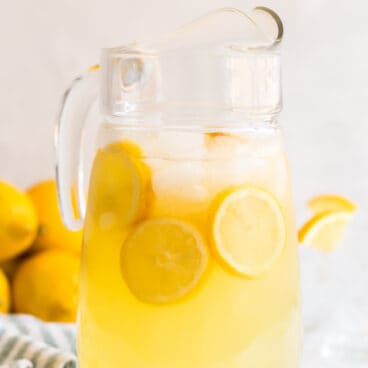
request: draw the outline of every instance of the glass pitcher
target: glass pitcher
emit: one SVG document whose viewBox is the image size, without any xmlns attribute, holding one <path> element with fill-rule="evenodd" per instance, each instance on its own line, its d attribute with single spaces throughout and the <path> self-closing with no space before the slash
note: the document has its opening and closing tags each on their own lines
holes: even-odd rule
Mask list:
<svg viewBox="0 0 368 368">
<path fill-rule="evenodd" d="M 66 224 L 72 229 L 80 228 L 84 221 L 84 241 L 82 257 L 78 321 L 78 354 L 80 368 L 123 367 L 146 368 L 295 368 L 299 366 L 300 324 L 299 275 L 294 220 L 287 163 L 278 118 L 281 106 L 280 59 L 277 49 L 282 37 L 282 22 L 272 10 L 260 7 L 248 15 L 237 9 L 219 9 L 162 38 L 102 51 L 101 67 L 76 80 L 64 96 L 57 132 L 57 175 L 61 210 Z M 99 100 L 100 112 L 95 109 Z"/>
</svg>

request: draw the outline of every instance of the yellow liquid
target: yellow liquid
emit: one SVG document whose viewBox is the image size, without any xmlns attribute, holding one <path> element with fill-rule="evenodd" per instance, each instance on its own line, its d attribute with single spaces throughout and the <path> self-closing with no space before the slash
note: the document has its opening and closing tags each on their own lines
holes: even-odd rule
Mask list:
<svg viewBox="0 0 368 368">
<path fill-rule="evenodd" d="M 294 223 L 286 159 L 281 147 L 279 134 L 277 130 L 262 134 L 255 132 L 236 135 L 210 136 L 200 132 L 186 138 L 185 133 L 160 134 L 151 133 L 142 144 L 138 131 L 135 135 L 125 131 L 116 132 L 105 127 L 100 134 L 103 143 L 127 138 L 139 145 L 145 154 L 143 159 L 151 173 L 152 197 L 146 217 L 174 217 L 194 225 L 201 233 L 204 239 L 208 239 L 208 214 L 212 200 L 219 193 L 232 186 L 255 185 L 264 188 L 277 198 L 282 207 L 286 222 L 287 238 L 282 253 L 267 272 L 256 278 L 241 277 L 230 272 L 220 264 L 210 250 L 207 270 L 199 283 L 188 295 L 173 303 L 156 305 L 142 302 L 133 295 L 122 277 L 120 258 L 121 249 L 130 229 L 108 228 L 101 227 L 101 221 L 90 209 L 101 199 L 89 197 L 85 229 L 81 281 L 80 290 L 78 348 L 80 368 L 190 368 L 297 368 L 299 364 L 300 334 L 299 275 Z M 200 149 L 185 149 L 177 143 L 180 134 L 180 142 L 191 139 Z M 155 145 L 160 145 L 161 152 L 154 154 Z M 118 197 L 120 193 L 112 193 L 112 197 Z"/>
</svg>

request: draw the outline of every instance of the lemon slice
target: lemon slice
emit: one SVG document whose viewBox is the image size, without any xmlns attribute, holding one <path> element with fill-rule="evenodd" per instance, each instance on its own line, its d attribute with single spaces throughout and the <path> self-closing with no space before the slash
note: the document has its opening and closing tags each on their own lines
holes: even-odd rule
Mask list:
<svg viewBox="0 0 368 368">
<path fill-rule="evenodd" d="M 326 212 L 316 215 L 303 225 L 298 234 L 299 242 L 311 247 L 317 248 L 320 250 L 328 252 L 334 250 L 342 241 L 346 228 L 352 217 L 352 213 L 349 211 L 337 211 L 333 212 Z"/>
<path fill-rule="evenodd" d="M 213 241 L 216 252 L 227 268 L 241 275 L 255 277 L 269 270 L 282 251 L 285 243 L 286 235 L 285 221 L 280 204 L 272 194 L 260 188 L 248 186 L 222 194 L 215 201 L 215 210 L 212 225 L 212 231 Z"/>
<path fill-rule="evenodd" d="M 205 270 L 208 258 L 207 251 L 200 234 L 195 228 L 185 222 L 168 218 L 154 218 L 146 221 L 137 226 L 133 232 L 129 235 L 122 248 L 121 255 L 121 268 L 123 276 L 129 289 L 140 301 L 159 304 L 172 302 L 189 293 L 198 283 Z"/>
<path fill-rule="evenodd" d="M 95 158 L 91 175 L 91 185 L 89 195 L 89 201 L 96 218 L 98 218 L 98 224 L 101 229 L 109 229 L 115 226 L 125 228 L 133 224 L 144 216 L 149 201 L 150 185 L 150 173 L 148 168 L 139 158 L 140 152 L 139 147 L 132 143 L 127 141 L 113 143 L 99 150 Z"/>
<path fill-rule="evenodd" d="M 307 205 L 313 213 L 315 215 L 319 214 L 323 212 L 336 211 L 341 211 L 354 212 L 356 209 L 356 205 L 349 200 L 343 197 L 336 195 L 332 195 L 329 194 L 317 196 L 308 201 Z"/>
</svg>

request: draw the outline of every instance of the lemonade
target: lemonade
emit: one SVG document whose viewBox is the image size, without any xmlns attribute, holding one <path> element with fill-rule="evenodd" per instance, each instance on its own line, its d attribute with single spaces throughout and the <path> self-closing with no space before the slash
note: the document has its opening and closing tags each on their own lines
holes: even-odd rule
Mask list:
<svg viewBox="0 0 368 368">
<path fill-rule="evenodd" d="M 161 37 L 134 42 L 102 51 L 100 68 L 93 67 L 86 75 L 76 79 L 64 95 L 58 120 L 57 139 L 57 173 L 61 212 L 65 223 L 70 229 L 77 230 L 84 226 L 79 303 L 78 350 L 79 368 L 298 368 L 301 337 L 299 278 L 295 228 L 287 163 L 278 122 L 282 107 L 280 46 L 283 35 L 283 24 L 274 10 L 260 6 L 248 13 L 236 8 L 217 9 Z"/>
<path fill-rule="evenodd" d="M 240 129 L 214 130 L 131 129 L 109 123 L 101 124 L 97 151 L 91 172 L 85 228 L 80 289 L 78 353 L 81 368 L 190 368 L 296 368 L 299 362 L 300 324 L 299 276 L 294 222 L 287 163 L 279 128 L 268 124 Z"/>
</svg>

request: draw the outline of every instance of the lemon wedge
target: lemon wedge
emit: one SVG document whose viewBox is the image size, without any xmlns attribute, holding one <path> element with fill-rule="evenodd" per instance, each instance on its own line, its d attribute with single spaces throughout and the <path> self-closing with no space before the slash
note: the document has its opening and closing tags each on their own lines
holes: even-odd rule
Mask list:
<svg viewBox="0 0 368 368">
<path fill-rule="evenodd" d="M 116 226 L 123 229 L 133 224 L 144 217 L 149 202 L 150 194 L 150 172 L 148 167 L 139 159 L 140 152 L 139 147 L 132 143 L 127 141 L 113 143 L 99 150 L 95 158 L 91 175 L 91 185 L 89 193 L 89 211 L 93 212 L 99 223 L 98 225 L 102 230 L 106 230 Z"/>
<path fill-rule="evenodd" d="M 280 255 L 284 247 L 286 238 L 286 225 L 280 204 L 272 194 L 261 188 L 249 186 L 223 193 L 215 200 L 212 224 L 212 238 L 215 251 L 224 265 L 232 271 L 243 276 L 256 277 L 269 270 Z"/>
<path fill-rule="evenodd" d="M 310 209 L 313 213 L 315 215 L 325 212 L 335 211 L 339 211 L 354 212 L 356 209 L 356 205 L 346 198 L 342 197 L 342 196 L 326 194 L 327 195 L 320 195 L 313 198 L 308 201 L 307 204 Z"/>
<path fill-rule="evenodd" d="M 127 286 L 135 297 L 141 301 L 147 303 L 161 304 L 175 301 L 187 294 L 197 285 L 206 268 L 208 256 L 207 251 L 200 233 L 191 225 L 175 219 L 167 218 L 155 218 L 143 222 L 137 226 L 124 242 L 121 253 L 121 270 Z"/>
<path fill-rule="evenodd" d="M 299 231 L 298 236 L 299 242 L 308 246 L 313 247 L 326 252 L 332 252 L 341 242 L 347 226 L 352 217 L 352 211 L 336 211 L 334 212 L 324 212 L 316 215 L 306 222 Z"/>
</svg>

